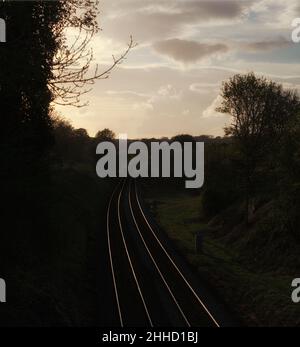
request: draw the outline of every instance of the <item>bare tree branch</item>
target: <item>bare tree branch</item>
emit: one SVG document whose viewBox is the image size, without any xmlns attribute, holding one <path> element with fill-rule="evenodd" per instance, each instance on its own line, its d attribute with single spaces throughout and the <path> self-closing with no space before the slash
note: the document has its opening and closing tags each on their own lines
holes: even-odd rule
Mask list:
<svg viewBox="0 0 300 347">
<path fill-rule="evenodd" d="M 91 91 L 93 86 L 97 80 L 107 79 L 115 68 L 124 62 L 130 52 L 136 45 L 131 37 L 126 49 L 119 57 L 112 55 L 112 63 L 110 67 L 103 71 L 99 71 L 99 67 L 98 63 L 93 69 L 92 65 L 94 58 L 93 51 L 90 47 L 93 38 L 99 30 L 97 22 L 97 17 L 98 11 L 97 9 L 98 1 L 86 0 L 72 0 L 65 5 L 66 12 L 70 15 L 65 17 L 55 29 L 55 33 L 60 42 L 59 49 L 58 49 L 53 62 L 53 78 L 49 83 L 49 87 L 53 95 L 53 102 L 58 105 L 69 105 L 77 107 L 83 107 L 89 103 L 81 103 L 81 97 Z M 72 43 L 68 45 L 66 31 L 71 28 L 78 29 L 78 33 Z"/>
</svg>

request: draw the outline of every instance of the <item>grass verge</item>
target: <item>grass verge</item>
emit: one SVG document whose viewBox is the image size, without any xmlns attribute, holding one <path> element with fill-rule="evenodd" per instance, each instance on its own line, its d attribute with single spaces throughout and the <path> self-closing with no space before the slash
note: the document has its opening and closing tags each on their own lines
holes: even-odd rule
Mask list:
<svg viewBox="0 0 300 347">
<path fill-rule="evenodd" d="M 300 306 L 291 302 L 291 295 L 292 291 L 291 284 L 292 280 L 300 275 L 283 268 L 277 271 L 255 264 L 254 259 L 249 257 L 248 253 L 241 259 L 241 250 L 238 246 L 244 242 L 231 245 L 222 238 L 217 236 L 213 230 L 209 228 L 208 222 L 201 211 L 201 195 L 196 195 L 181 189 L 175 189 L 167 184 L 159 184 L 148 181 L 143 187 L 147 204 L 159 223 L 173 241 L 178 249 L 186 258 L 191 265 L 196 268 L 200 275 L 218 294 L 246 326 L 300 326 Z M 195 251 L 195 234 L 200 230 L 205 230 L 204 245 L 204 254 L 197 255 Z M 264 252 L 261 248 L 258 252 Z"/>
</svg>

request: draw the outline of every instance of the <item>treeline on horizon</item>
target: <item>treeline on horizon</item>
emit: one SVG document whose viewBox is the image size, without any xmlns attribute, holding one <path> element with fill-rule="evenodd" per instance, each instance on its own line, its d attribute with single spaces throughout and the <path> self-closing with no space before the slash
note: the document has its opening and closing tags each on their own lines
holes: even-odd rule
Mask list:
<svg viewBox="0 0 300 347">
<path fill-rule="evenodd" d="M 73 127 L 71 122 L 58 115 L 53 118 L 54 145 L 52 148 L 52 155 L 62 162 L 77 162 L 95 159 L 97 145 L 104 141 L 118 143 L 118 139 L 114 131 L 107 128 L 98 131 L 94 136 L 90 136 L 87 130 L 83 128 L 77 129 Z M 231 143 L 233 138 L 224 136 L 224 137 L 219 136 L 205 135 L 194 136 L 187 134 L 180 134 L 172 137 L 132 138 L 128 138 L 128 144 L 137 141 L 143 142 L 148 145 L 154 142 L 164 142 L 173 143 L 171 142 L 187 143 L 204 142 L 205 144 L 218 143 Z"/>
</svg>

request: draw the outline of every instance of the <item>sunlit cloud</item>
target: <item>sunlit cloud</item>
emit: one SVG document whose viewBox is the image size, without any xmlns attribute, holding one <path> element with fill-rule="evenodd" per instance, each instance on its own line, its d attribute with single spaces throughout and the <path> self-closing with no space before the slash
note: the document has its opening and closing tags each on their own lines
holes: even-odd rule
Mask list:
<svg viewBox="0 0 300 347">
<path fill-rule="evenodd" d="M 227 116 L 219 112 L 217 112 L 217 108 L 221 106 L 222 100 L 222 98 L 219 94 L 214 100 L 203 112 L 203 118 L 213 118 L 217 117 L 218 118 L 224 118 Z"/>
</svg>

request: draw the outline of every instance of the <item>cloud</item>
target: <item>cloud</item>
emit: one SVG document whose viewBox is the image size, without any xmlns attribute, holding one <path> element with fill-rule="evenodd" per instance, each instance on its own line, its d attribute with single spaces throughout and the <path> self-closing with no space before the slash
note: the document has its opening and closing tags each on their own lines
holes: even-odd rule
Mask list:
<svg viewBox="0 0 300 347">
<path fill-rule="evenodd" d="M 225 116 L 225 115 L 216 111 L 217 108 L 221 106 L 222 101 L 222 97 L 219 95 L 218 95 L 211 105 L 206 108 L 203 112 L 203 118 L 224 118 Z"/>
<path fill-rule="evenodd" d="M 298 84 L 285 82 L 281 84 L 283 85 L 283 87 L 287 89 L 299 91 L 297 92 L 300 93 L 300 84 Z"/>
<path fill-rule="evenodd" d="M 120 0 L 111 4 L 111 0 L 101 0 L 102 3 L 106 12 L 113 18 L 121 17 L 136 13 L 144 13 L 145 15 L 168 14 L 170 18 L 174 18 L 183 23 L 191 21 L 208 20 L 218 18 L 235 18 L 241 16 L 244 12 L 244 10 L 250 6 L 253 1 L 245 0 L 242 1 L 238 0 L 181 0 L 151 0 L 153 1 L 145 0 Z"/>
<path fill-rule="evenodd" d="M 288 47 L 294 44 L 290 41 L 284 38 L 279 37 L 278 39 L 270 40 L 258 41 L 242 43 L 237 44 L 237 48 L 246 50 L 251 52 L 266 51 L 271 51 L 276 49 Z"/>
<path fill-rule="evenodd" d="M 176 99 L 180 98 L 181 94 L 181 93 L 176 90 L 172 85 L 168 84 L 168 85 L 160 87 L 157 94 L 159 95 L 159 97 L 174 99 L 174 98 Z"/>
<path fill-rule="evenodd" d="M 290 28 L 291 22 L 293 19 L 299 15 L 299 0 L 280 1 L 276 0 L 260 0 L 254 2 L 252 8 L 252 12 L 255 17 L 257 25 L 258 24 L 262 23 L 265 27 L 268 26 L 272 28 Z"/>
<path fill-rule="evenodd" d="M 153 46 L 154 50 L 158 53 L 166 56 L 182 63 L 195 63 L 205 58 L 214 56 L 232 51 L 245 51 L 249 52 L 270 51 L 277 49 L 288 47 L 293 44 L 292 42 L 280 36 L 279 38 L 271 40 L 254 41 L 250 42 L 246 41 L 235 41 L 224 43 L 202 43 L 194 41 L 179 39 L 170 39 L 154 43 Z"/>
<path fill-rule="evenodd" d="M 146 94 L 134 91 L 128 90 L 110 90 L 106 91 L 107 96 L 108 95 L 115 96 L 128 96 L 126 97 L 130 96 L 136 98 L 146 98 L 150 96 Z"/>
<path fill-rule="evenodd" d="M 132 107 L 134 111 L 135 110 L 140 111 L 144 111 L 153 110 L 153 105 L 151 103 L 147 102 L 140 102 L 138 103 L 134 103 Z"/>
<path fill-rule="evenodd" d="M 213 83 L 201 82 L 199 83 L 195 83 L 191 84 L 189 88 L 192 92 L 200 94 L 208 94 L 212 92 L 212 91 L 217 92 L 219 89 L 221 85 L 221 82 L 217 83 Z"/>
<path fill-rule="evenodd" d="M 183 11 L 186 3 L 187 5 L 188 11 L 191 15 L 200 17 L 207 20 L 214 18 L 230 18 L 230 19 L 238 17 L 242 15 L 245 8 L 252 2 L 248 1 L 244 1 L 229 0 L 225 1 L 221 0 L 217 0 L 213 1 L 209 0 L 203 1 L 194 0 L 192 1 L 180 1 L 180 7 Z"/>
<path fill-rule="evenodd" d="M 115 38 L 124 40 L 124 35 L 133 34 L 136 39 L 143 42 L 155 39 L 158 37 L 165 38 L 174 36 L 183 32 L 185 27 L 196 25 L 202 25 L 206 23 L 212 22 L 216 25 L 226 22 L 231 22 L 242 17 L 252 2 L 247 0 L 242 1 L 236 0 L 171 0 L 120 0 L 116 2 L 109 0 L 102 0 L 103 6 L 103 13 L 107 15 L 103 22 L 103 26 L 106 32 Z"/>
<path fill-rule="evenodd" d="M 161 41 L 154 43 L 153 47 L 159 54 L 165 55 L 177 61 L 185 63 L 193 63 L 203 59 L 204 58 L 220 53 L 225 53 L 228 51 L 228 47 L 224 44 L 213 44 L 201 43 L 194 41 L 185 40 L 179 39 L 168 39 L 170 40 Z"/>
</svg>

